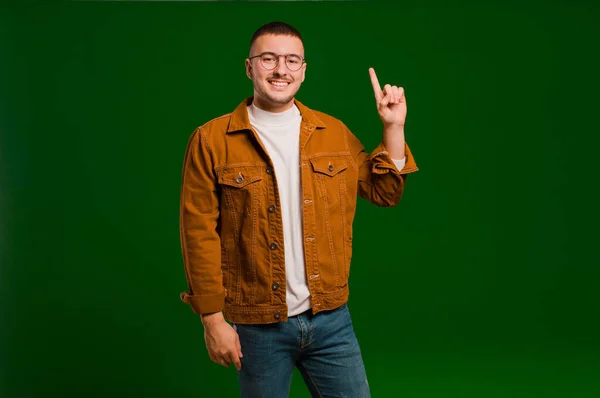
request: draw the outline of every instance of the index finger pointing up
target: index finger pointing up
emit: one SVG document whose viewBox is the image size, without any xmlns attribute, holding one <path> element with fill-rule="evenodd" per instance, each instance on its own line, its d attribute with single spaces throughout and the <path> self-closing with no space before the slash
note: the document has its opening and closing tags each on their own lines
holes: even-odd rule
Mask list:
<svg viewBox="0 0 600 398">
<path fill-rule="evenodd" d="M 373 68 L 369 68 L 369 72 L 375 96 L 376 100 L 380 100 L 383 98 L 383 94 L 378 80 L 375 72 Z"/>
</svg>

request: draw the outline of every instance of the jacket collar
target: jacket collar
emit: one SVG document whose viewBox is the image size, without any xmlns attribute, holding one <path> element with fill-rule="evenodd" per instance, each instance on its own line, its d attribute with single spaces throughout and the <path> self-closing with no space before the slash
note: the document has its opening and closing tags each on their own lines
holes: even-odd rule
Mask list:
<svg viewBox="0 0 600 398">
<path fill-rule="evenodd" d="M 230 121 L 227 129 L 227 133 L 231 133 L 246 130 L 250 130 L 251 128 L 247 110 L 247 106 L 251 104 L 253 100 L 253 96 L 250 96 L 240 103 L 231 114 Z M 318 117 L 314 111 L 304 105 L 296 99 L 293 101 L 300 111 L 302 118 L 302 122 L 303 126 L 309 129 L 316 128 L 325 128 L 326 126 L 322 120 Z"/>
</svg>

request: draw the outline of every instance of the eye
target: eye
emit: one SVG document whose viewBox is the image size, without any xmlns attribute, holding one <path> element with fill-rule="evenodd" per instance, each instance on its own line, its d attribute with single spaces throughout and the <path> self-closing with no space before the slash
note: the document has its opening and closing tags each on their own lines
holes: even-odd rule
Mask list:
<svg viewBox="0 0 600 398">
<path fill-rule="evenodd" d="M 296 56 L 289 56 L 287 61 L 294 64 L 301 63 L 301 61 L 300 57 Z"/>
</svg>

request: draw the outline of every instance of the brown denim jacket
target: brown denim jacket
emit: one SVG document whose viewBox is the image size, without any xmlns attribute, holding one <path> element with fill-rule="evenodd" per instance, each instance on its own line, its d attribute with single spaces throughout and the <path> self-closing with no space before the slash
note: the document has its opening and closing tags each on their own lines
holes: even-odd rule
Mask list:
<svg viewBox="0 0 600 398">
<path fill-rule="evenodd" d="M 236 323 L 270 323 L 287 321 L 286 288 L 282 221 L 276 177 L 272 163 L 249 121 L 246 107 L 254 99 L 248 96 L 233 112 L 214 119 L 196 129 L 189 140 L 184 160 L 181 195 L 180 220 L 181 244 L 188 291 L 181 293 L 181 300 L 190 305 L 195 314 L 204 314 L 223 311 L 225 318 Z M 303 229 L 306 272 L 314 313 L 335 308 L 345 303 L 348 297 L 348 282 L 352 252 L 352 228 L 358 195 L 377 206 L 391 207 L 398 205 L 404 189 L 407 174 L 418 170 L 409 148 L 405 147 L 407 159 L 402 170 L 398 171 L 381 143 L 371 154 L 365 152 L 363 145 L 339 119 L 308 108 L 295 100 L 302 116 L 300 132 L 300 164 L 303 225 L 296 226 Z"/>
</svg>

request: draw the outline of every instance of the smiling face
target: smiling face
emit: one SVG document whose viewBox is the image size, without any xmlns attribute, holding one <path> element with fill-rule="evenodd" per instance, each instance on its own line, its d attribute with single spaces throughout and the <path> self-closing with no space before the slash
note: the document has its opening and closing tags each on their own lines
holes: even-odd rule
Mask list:
<svg viewBox="0 0 600 398">
<path fill-rule="evenodd" d="M 254 91 L 254 104 L 260 109 L 272 112 L 282 112 L 289 109 L 293 106 L 293 100 L 305 77 L 306 63 L 297 71 L 288 70 L 284 57 L 280 57 L 276 68 L 269 70 L 264 68 L 261 64 L 259 57 L 251 59 L 246 59 L 246 74 L 253 81 Z M 267 34 L 257 38 L 251 49 L 251 56 L 255 56 L 265 52 L 271 52 L 277 54 L 296 54 L 304 58 L 304 51 L 302 43 L 299 38 L 292 36 Z"/>
</svg>

